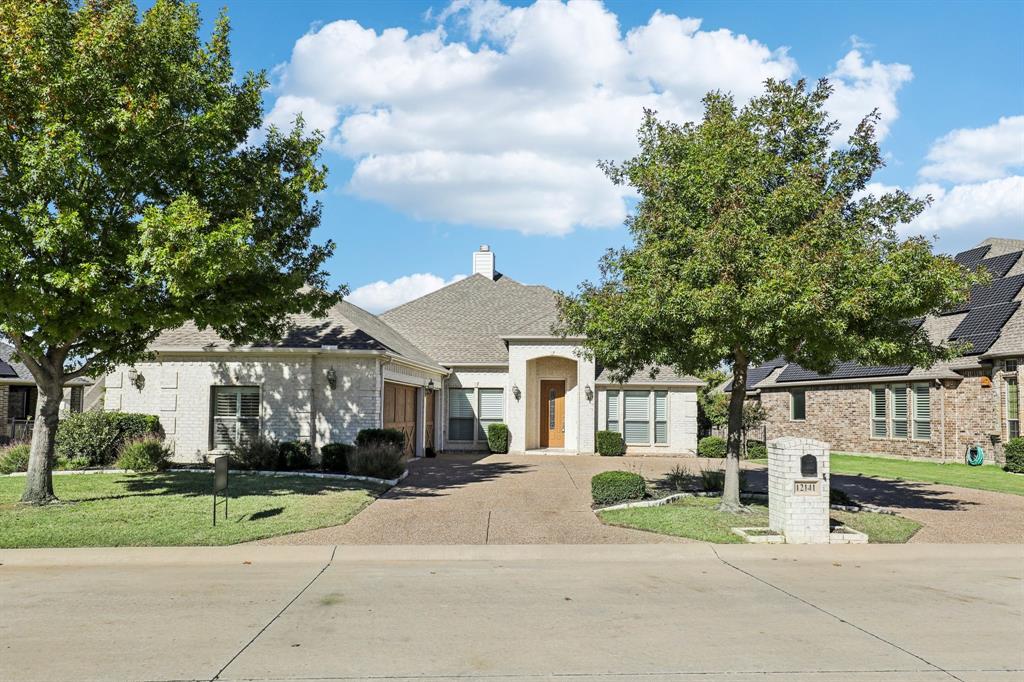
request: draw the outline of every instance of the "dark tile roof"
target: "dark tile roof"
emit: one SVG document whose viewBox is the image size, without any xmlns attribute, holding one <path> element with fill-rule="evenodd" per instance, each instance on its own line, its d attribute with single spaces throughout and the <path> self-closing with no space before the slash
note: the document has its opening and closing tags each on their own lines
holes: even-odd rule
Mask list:
<svg viewBox="0 0 1024 682">
<path fill-rule="evenodd" d="M 987 244 L 982 245 L 957 254 L 954 261 L 964 266 L 973 269 L 978 263 L 987 254 L 991 247 Z"/>
<path fill-rule="evenodd" d="M 791 364 L 784 369 L 777 379 L 779 383 L 805 381 L 818 381 L 887 376 L 903 376 L 909 374 L 913 368 L 913 365 L 891 366 L 865 366 L 852 362 L 842 362 L 837 364 L 835 368 L 831 373 L 823 374 L 805 369 L 797 365 Z"/>
<path fill-rule="evenodd" d="M 970 310 L 965 317 L 951 334 L 948 340 L 959 342 L 969 342 L 972 348 L 965 354 L 974 355 L 986 352 L 999 337 L 1003 327 L 1020 306 L 1020 301 L 1009 302 L 980 307 Z"/>
<path fill-rule="evenodd" d="M 943 312 L 944 315 L 965 312 L 980 307 L 1013 301 L 1024 287 L 1024 274 L 994 279 L 991 283 L 984 285 L 976 285 L 972 287 L 968 301 L 956 307 Z"/>
<path fill-rule="evenodd" d="M 756 385 L 770 376 L 775 370 L 785 366 L 787 362 L 781 355 L 765 363 L 748 369 L 746 384 L 747 391 L 755 389 Z M 727 391 L 731 391 L 733 383 L 731 379 L 723 386 L 723 390 Z"/>
<path fill-rule="evenodd" d="M 1017 262 L 1023 253 L 1020 250 L 980 260 L 979 267 L 985 268 L 991 275 L 994 279 L 1004 277 Z"/>
<path fill-rule="evenodd" d="M 374 315 L 346 301 L 342 301 L 331 309 L 324 318 L 317 318 L 310 315 L 296 315 L 291 318 L 289 329 L 281 339 L 254 344 L 258 347 L 319 349 L 323 346 L 336 346 L 342 350 L 357 350 L 390 352 L 415 362 L 436 366 L 436 362 L 419 348 Z M 232 345 L 211 329 L 200 330 L 194 323 L 189 322 L 182 327 L 162 333 L 151 346 L 156 350 L 193 350 L 203 348 L 227 348 Z"/>
</svg>

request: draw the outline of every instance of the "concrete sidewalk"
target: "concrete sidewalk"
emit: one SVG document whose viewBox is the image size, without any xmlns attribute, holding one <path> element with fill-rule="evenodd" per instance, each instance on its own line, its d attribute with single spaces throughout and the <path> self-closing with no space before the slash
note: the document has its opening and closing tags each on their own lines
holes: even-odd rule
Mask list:
<svg viewBox="0 0 1024 682">
<path fill-rule="evenodd" d="M 53 550 L 0 550 L 0 676 L 5 680 L 285 680 L 312 679 L 549 680 L 925 680 L 1004 681 L 1024 679 L 1024 548 L 1018 545 L 788 546 L 690 545 L 570 546 L 262 547 Z"/>
</svg>

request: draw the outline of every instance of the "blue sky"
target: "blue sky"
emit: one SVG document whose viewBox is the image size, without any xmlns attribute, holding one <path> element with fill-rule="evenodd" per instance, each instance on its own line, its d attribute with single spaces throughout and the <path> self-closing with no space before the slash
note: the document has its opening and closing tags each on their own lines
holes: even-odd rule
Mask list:
<svg viewBox="0 0 1024 682">
<path fill-rule="evenodd" d="M 355 302 L 378 311 L 468 272 L 471 252 L 485 242 L 496 252 L 498 269 L 519 280 L 567 289 L 594 275 L 602 251 L 629 241 L 620 221 L 631 200 L 601 178 L 594 165 L 598 158 L 625 159 L 644 104 L 679 120 L 696 115 L 700 94 L 713 87 L 749 97 L 764 75 L 815 78 L 831 74 L 839 89 L 834 114 L 847 125 L 877 105 L 885 117 L 884 149 L 889 165 L 875 177 L 881 188 L 897 186 L 936 196 L 935 206 L 909 231 L 937 236 L 939 250 L 956 251 L 990 235 L 1024 238 L 1024 10 L 1024 3 L 652 2 L 503 3 L 496 2 L 361 2 L 222 0 L 199 3 L 208 23 L 225 4 L 233 25 L 233 58 L 239 70 L 266 69 L 275 83 L 265 97 L 269 121 L 286 123 L 298 110 L 329 133 L 324 159 L 331 171 L 319 236 L 338 243 L 330 268 L 335 282 L 349 284 Z"/>
</svg>

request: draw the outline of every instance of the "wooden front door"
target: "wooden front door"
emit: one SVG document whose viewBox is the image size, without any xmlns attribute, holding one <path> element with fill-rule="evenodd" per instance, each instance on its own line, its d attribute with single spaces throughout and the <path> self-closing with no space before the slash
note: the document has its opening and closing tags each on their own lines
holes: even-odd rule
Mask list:
<svg viewBox="0 0 1024 682">
<path fill-rule="evenodd" d="M 563 448 L 565 443 L 565 380 L 541 380 L 540 419 L 540 446 L 544 448 Z"/>
<path fill-rule="evenodd" d="M 417 424 L 416 396 L 417 392 L 416 387 L 384 382 L 384 428 L 390 428 L 402 431 L 405 435 L 405 446 L 404 451 L 407 456 L 414 456 L 415 451 Z"/>
</svg>

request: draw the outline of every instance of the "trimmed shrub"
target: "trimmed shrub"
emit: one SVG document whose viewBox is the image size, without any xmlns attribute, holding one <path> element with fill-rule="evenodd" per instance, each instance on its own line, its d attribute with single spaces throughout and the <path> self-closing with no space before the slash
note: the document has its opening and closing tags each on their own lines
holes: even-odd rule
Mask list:
<svg viewBox="0 0 1024 682">
<path fill-rule="evenodd" d="M 508 453 L 510 436 L 509 430 L 506 424 L 502 423 L 488 424 L 487 433 L 487 439 L 488 447 L 491 453 L 502 454 Z"/>
<path fill-rule="evenodd" d="M 117 468 L 139 472 L 147 472 L 159 470 L 166 468 L 170 452 L 161 439 L 153 436 L 149 436 L 130 441 L 124 444 L 116 463 Z"/>
<path fill-rule="evenodd" d="M 88 458 L 82 457 L 70 458 L 72 459 L 57 458 L 55 468 L 59 470 L 81 470 L 89 468 L 90 464 Z"/>
<path fill-rule="evenodd" d="M 358 447 L 366 447 L 380 445 L 391 446 L 401 451 L 405 448 L 405 434 L 400 430 L 387 428 L 389 429 L 362 429 L 357 434 L 355 444 Z"/>
<path fill-rule="evenodd" d="M 279 453 L 278 462 L 279 467 L 288 470 L 300 470 L 312 468 L 311 447 L 309 442 L 301 441 L 285 441 L 278 444 Z"/>
<path fill-rule="evenodd" d="M 829 501 L 830 505 L 857 506 L 850 497 L 844 490 L 830 486 L 829 497 Z"/>
<path fill-rule="evenodd" d="M 8 474 L 27 471 L 30 453 L 30 445 L 26 443 L 21 443 L 9 446 L 0 451 L 0 474 Z"/>
<path fill-rule="evenodd" d="M 622 471 L 610 471 L 600 473 L 591 478 L 591 484 L 593 503 L 599 505 L 607 505 L 630 500 L 642 499 L 646 493 L 646 483 L 643 477 L 638 474 Z"/>
<path fill-rule="evenodd" d="M 405 470 L 404 456 L 402 451 L 390 445 L 375 444 L 363 447 L 358 447 L 348 455 L 349 473 L 357 475 L 388 479 L 394 479 L 400 476 Z"/>
<path fill-rule="evenodd" d="M 157 416 L 145 414 L 95 411 L 70 414 L 60 422 L 55 439 L 55 453 L 58 459 L 80 461 L 85 458 L 91 467 L 111 464 L 119 456 L 121 448 L 126 442 L 149 436 L 163 438 L 163 432 Z"/>
<path fill-rule="evenodd" d="M 745 457 L 748 459 L 767 459 L 767 448 L 764 442 L 757 440 L 748 440 L 746 446 L 746 452 Z"/>
<path fill-rule="evenodd" d="M 724 489 L 724 470 L 716 469 L 702 469 L 700 473 L 701 485 L 706 492 L 722 492 Z M 739 476 L 739 486 L 741 493 L 746 487 L 746 472 L 740 469 Z"/>
<path fill-rule="evenodd" d="M 334 473 L 349 473 L 349 468 L 348 461 L 350 454 L 356 449 L 353 445 L 342 443 L 331 443 L 321 447 L 320 452 L 321 456 L 320 465 L 322 471 Z"/>
<path fill-rule="evenodd" d="M 1009 472 L 1018 473 L 1024 473 L 1024 437 L 1018 437 L 1009 440 L 1006 445 L 1004 450 L 1005 456 L 1005 470 Z"/>
<path fill-rule="evenodd" d="M 726 456 L 727 448 L 726 440 L 717 436 L 708 436 L 698 441 L 698 455 L 702 457 L 715 458 L 722 458 Z"/>
<path fill-rule="evenodd" d="M 621 456 L 625 454 L 625 444 L 621 434 L 613 431 L 598 431 L 596 435 L 596 447 L 599 454 L 603 456 Z"/>
<path fill-rule="evenodd" d="M 256 438 L 233 447 L 230 453 L 230 462 L 233 468 L 253 470 L 278 470 L 280 462 L 280 447 L 276 441 L 262 438 Z"/>
</svg>

